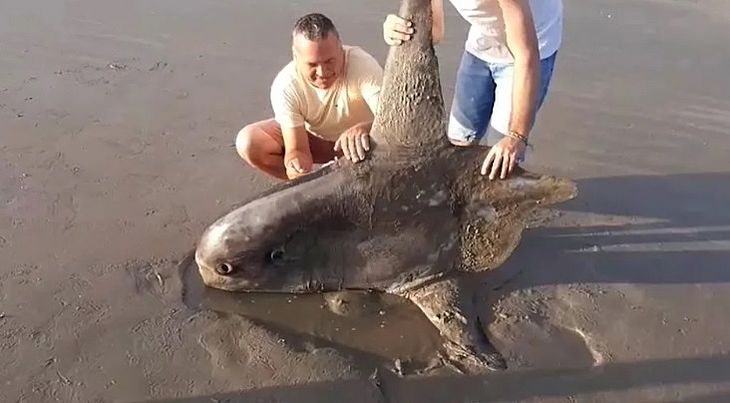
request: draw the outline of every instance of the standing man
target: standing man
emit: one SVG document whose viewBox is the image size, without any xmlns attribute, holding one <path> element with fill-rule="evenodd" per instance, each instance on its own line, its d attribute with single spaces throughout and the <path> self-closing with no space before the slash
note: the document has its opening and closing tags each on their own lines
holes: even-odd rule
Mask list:
<svg viewBox="0 0 730 403">
<path fill-rule="evenodd" d="M 501 139 L 492 146 L 481 167 L 482 176 L 488 174 L 490 179 L 507 177 L 517 163 L 523 160 L 529 136 L 534 124 L 535 117 L 545 98 L 553 71 L 556 55 L 562 40 L 563 9 L 562 0 L 449 0 L 470 26 L 457 76 L 448 129 L 448 136 L 451 143 L 458 146 L 466 146 L 478 143 L 490 127 L 500 134 Z M 414 31 L 410 21 L 392 14 L 383 23 L 385 42 L 395 47 L 410 39 Z M 443 0 L 431 0 L 433 12 L 433 25 L 432 30 L 434 43 L 439 43 L 443 37 L 444 29 Z"/>
<path fill-rule="evenodd" d="M 330 19 L 318 12 L 302 16 L 295 24 L 292 37 L 292 49 L 293 59 L 277 75 L 272 84 L 270 95 L 274 114 L 273 118 L 249 124 L 238 133 L 236 140 L 237 153 L 250 165 L 274 177 L 284 180 L 293 179 L 310 172 L 314 163 L 325 163 L 342 154 L 353 162 L 363 161 L 369 148 L 369 132 L 376 112 L 383 71 L 376 59 L 359 47 L 343 45 L 338 32 Z"/>
</svg>

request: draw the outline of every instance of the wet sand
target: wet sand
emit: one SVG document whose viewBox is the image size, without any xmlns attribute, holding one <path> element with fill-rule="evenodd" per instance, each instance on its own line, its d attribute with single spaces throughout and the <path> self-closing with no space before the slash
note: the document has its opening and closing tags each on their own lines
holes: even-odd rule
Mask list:
<svg viewBox="0 0 730 403">
<path fill-rule="evenodd" d="M 399 378 L 388 370 L 397 358 L 427 361 L 439 345 L 432 326 L 407 303 L 364 295 L 358 302 L 366 306 L 345 317 L 330 313 L 322 296 L 243 297 L 203 292 L 185 283 L 190 251 L 203 228 L 242 199 L 269 186 L 271 181 L 241 164 L 232 146 L 235 133 L 247 122 L 269 116 L 268 87 L 276 71 L 289 59 L 289 28 L 296 16 L 317 9 L 333 17 L 347 42 L 362 45 L 383 62 L 387 50 L 379 35 L 383 16 L 398 5 L 381 0 L 361 4 L 329 1 L 294 2 L 92 1 L 57 2 L 30 0 L 0 3 L 0 395 L 2 402 L 397 401 L 567 401 L 718 402 L 730 400 L 730 336 L 725 319 L 730 300 L 730 82 L 727 78 L 730 7 L 723 1 L 566 1 L 566 29 L 552 90 L 540 118 L 528 169 L 570 176 L 579 183 L 580 197 L 537 219 L 514 255 L 493 276 L 493 287 L 484 290 L 482 311 L 490 318 L 489 335 L 508 361 L 511 370 L 472 378 L 441 370 L 429 377 Z M 448 5 L 447 38 L 438 50 L 446 100 L 450 100 L 466 27 Z"/>
</svg>

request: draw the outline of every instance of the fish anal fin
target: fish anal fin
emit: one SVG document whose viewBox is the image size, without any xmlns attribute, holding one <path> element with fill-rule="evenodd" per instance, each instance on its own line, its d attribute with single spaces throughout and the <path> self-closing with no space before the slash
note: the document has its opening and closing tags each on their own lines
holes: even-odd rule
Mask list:
<svg viewBox="0 0 730 403">
<path fill-rule="evenodd" d="M 465 283 L 463 279 L 457 278 L 449 278 L 431 283 L 420 288 L 409 291 L 403 295 L 417 305 L 436 328 L 444 340 L 444 359 L 455 365 L 460 371 L 467 373 L 479 373 L 485 370 L 506 370 L 506 363 L 503 357 L 489 342 L 481 326 L 474 300 L 474 293 Z"/>
</svg>

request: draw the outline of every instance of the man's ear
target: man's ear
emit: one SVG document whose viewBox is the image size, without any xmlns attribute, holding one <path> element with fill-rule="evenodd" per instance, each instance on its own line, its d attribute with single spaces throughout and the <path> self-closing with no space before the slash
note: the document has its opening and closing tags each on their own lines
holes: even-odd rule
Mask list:
<svg viewBox="0 0 730 403">
<path fill-rule="evenodd" d="M 297 39 L 295 34 L 292 34 L 291 41 L 291 50 L 292 58 L 295 59 L 296 59 L 296 39 Z"/>
</svg>

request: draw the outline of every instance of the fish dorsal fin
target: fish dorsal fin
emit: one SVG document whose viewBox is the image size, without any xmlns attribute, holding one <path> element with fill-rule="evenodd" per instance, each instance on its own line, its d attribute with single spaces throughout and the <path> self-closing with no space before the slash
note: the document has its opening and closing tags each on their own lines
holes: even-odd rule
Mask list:
<svg viewBox="0 0 730 403">
<path fill-rule="evenodd" d="M 411 40 L 397 46 L 391 46 L 385 63 L 382 87 L 379 98 L 378 108 L 371 132 L 376 143 L 382 144 L 389 148 L 401 148 L 413 153 L 429 152 L 447 146 L 444 102 L 440 82 L 438 62 L 432 42 L 432 12 L 430 0 L 402 0 L 399 15 L 413 22 L 415 32 Z"/>
</svg>

